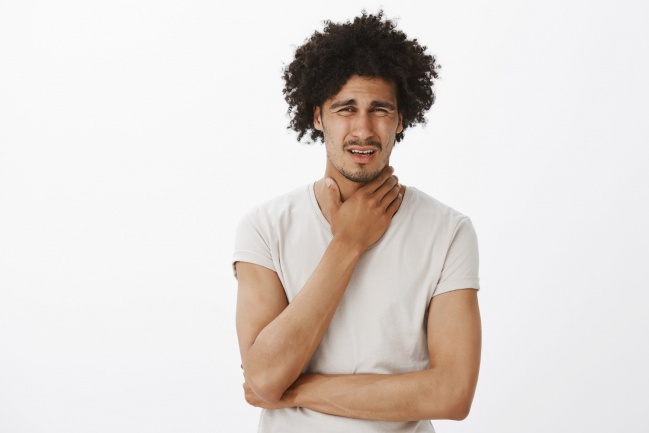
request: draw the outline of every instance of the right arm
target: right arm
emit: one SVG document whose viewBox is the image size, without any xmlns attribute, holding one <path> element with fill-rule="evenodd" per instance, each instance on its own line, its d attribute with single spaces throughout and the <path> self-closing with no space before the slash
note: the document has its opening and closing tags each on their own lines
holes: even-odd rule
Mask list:
<svg viewBox="0 0 649 433">
<path fill-rule="evenodd" d="M 391 175 L 392 169 L 385 169 L 379 177 L 366 185 L 342 204 L 336 183 L 329 188 L 331 193 L 337 195 L 330 210 L 333 238 L 319 263 L 305 285 L 289 305 L 283 287 L 276 273 L 259 265 L 242 262 L 236 262 L 238 281 L 237 320 L 237 331 L 246 383 L 259 398 L 269 403 L 278 402 L 283 393 L 299 376 L 317 348 L 334 314 L 348 284 L 358 260 L 364 251 L 380 239 L 387 228 L 402 199 L 396 178 Z"/>
<path fill-rule="evenodd" d="M 241 262 L 236 263 L 239 282 L 239 292 L 237 304 L 237 324 L 243 367 L 247 383 L 258 396 L 268 402 L 278 401 L 282 394 L 297 378 L 317 348 L 343 294 L 360 254 L 347 248 L 343 243 L 332 240 L 319 264 L 305 285 L 292 302 L 288 305 L 283 288 L 276 273 L 258 265 Z"/>
</svg>

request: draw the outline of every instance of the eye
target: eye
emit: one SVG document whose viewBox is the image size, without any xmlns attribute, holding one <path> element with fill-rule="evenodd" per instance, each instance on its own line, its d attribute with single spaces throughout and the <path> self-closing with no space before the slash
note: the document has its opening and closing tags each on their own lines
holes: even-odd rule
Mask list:
<svg viewBox="0 0 649 433">
<path fill-rule="evenodd" d="M 342 115 L 348 115 L 353 113 L 356 111 L 355 108 L 350 106 L 351 107 L 343 107 L 337 110 L 336 113 Z"/>
</svg>

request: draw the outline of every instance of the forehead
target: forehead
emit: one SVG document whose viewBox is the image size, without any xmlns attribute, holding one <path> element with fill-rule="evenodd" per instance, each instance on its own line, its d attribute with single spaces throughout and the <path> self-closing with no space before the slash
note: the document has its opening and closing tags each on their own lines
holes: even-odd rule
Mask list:
<svg viewBox="0 0 649 433">
<path fill-rule="evenodd" d="M 382 101 L 391 103 L 395 106 L 397 101 L 396 88 L 395 84 L 380 78 L 356 76 L 352 76 L 348 80 L 342 87 L 337 94 L 328 99 L 325 104 L 329 105 L 341 100 L 356 100 L 359 104 L 363 102 Z"/>
</svg>

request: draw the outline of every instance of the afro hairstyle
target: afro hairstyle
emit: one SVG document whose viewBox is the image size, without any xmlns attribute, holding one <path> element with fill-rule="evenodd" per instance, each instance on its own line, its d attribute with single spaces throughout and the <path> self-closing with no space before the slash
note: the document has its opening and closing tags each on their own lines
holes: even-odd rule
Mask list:
<svg viewBox="0 0 649 433">
<path fill-rule="evenodd" d="M 296 50 L 294 59 L 283 71 L 284 86 L 283 93 L 289 106 L 287 111 L 290 121 L 288 128 L 298 132 L 298 142 L 307 134 L 313 142 L 323 139 L 323 133 L 315 128 L 313 123 L 314 107 L 321 107 L 326 100 L 334 96 L 352 76 L 379 78 L 396 84 L 398 110 L 402 117 L 403 130 L 417 124 L 426 124 L 425 113 L 434 104 L 433 80 L 438 78 L 439 66 L 433 56 L 426 53 L 427 47 L 420 45 L 416 39 L 409 40 L 403 32 L 396 29 L 396 23 L 384 18 L 383 10 L 374 15 L 364 12 L 351 22 L 341 23 L 324 22 L 325 26 L 322 32 L 317 31 Z M 398 143 L 403 137 L 403 131 L 395 136 Z"/>
</svg>

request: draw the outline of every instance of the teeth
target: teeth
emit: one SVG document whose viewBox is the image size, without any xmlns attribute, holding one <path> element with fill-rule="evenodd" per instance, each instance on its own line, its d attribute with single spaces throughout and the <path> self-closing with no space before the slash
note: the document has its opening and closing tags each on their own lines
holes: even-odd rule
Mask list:
<svg viewBox="0 0 649 433">
<path fill-rule="evenodd" d="M 363 151 L 355 150 L 351 150 L 352 153 L 368 155 L 373 153 L 375 151 L 369 150 Z"/>
</svg>

